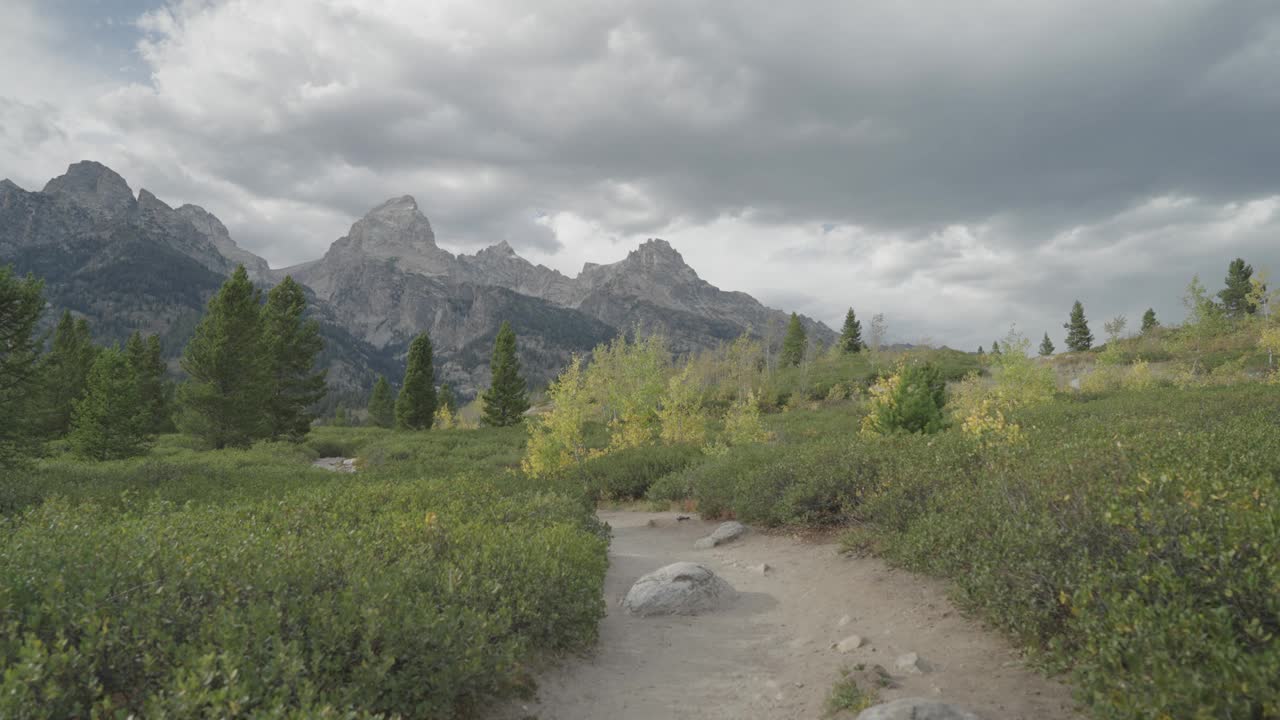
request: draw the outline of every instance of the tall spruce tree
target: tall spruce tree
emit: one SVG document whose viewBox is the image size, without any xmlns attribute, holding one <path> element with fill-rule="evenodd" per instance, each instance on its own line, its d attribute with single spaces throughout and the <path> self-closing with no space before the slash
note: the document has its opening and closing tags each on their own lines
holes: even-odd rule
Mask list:
<svg viewBox="0 0 1280 720">
<path fill-rule="evenodd" d="M 125 352 L 129 365 L 135 375 L 142 404 L 146 412 L 146 429 L 148 433 L 158 434 L 173 430 L 171 403 L 172 399 L 171 385 L 165 378 L 167 367 L 163 359 L 159 338 L 156 334 L 145 337 L 135 330 L 126 343 Z"/>
<path fill-rule="evenodd" d="M 529 407 L 526 381 L 520 374 L 520 364 L 517 354 L 517 338 L 509 322 L 503 322 L 496 337 L 490 363 L 492 378 L 490 388 L 482 395 L 484 424 L 497 427 L 511 426 L 520 423 Z"/>
<path fill-rule="evenodd" d="M 861 323 L 857 319 L 853 309 L 849 308 L 846 315 L 839 342 L 840 350 L 848 355 L 859 352 L 865 348 L 861 335 Z"/>
<path fill-rule="evenodd" d="M 316 320 L 303 320 L 307 301 L 301 286 L 287 275 L 284 280 L 270 291 L 262 311 L 264 359 L 267 381 L 266 413 L 270 437 L 298 441 L 308 433 L 314 416 L 309 409 L 325 395 L 325 371 L 315 372 L 316 359 L 323 347 Z"/>
<path fill-rule="evenodd" d="M 1237 258 L 1229 264 L 1228 273 L 1225 279 L 1226 287 L 1218 294 L 1227 316 L 1236 318 L 1255 313 L 1257 309 L 1256 304 L 1249 299 L 1252 288 L 1251 280 L 1254 269 L 1241 258 Z"/>
<path fill-rule="evenodd" d="M 424 332 L 413 340 L 409 349 L 405 379 L 395 404 L 396 423 L 398 427 L 411 430 L 428 430 L 432 427 L 437 404 L 436 390 L 434 383 L 433 351 L 429 336 Z"/>
<path fill-rule="evenodd" d="M 1141 333 L 1145 335 L 1159 325 L 1154 309 L 1150 308 L 1143 315 L 1141 327 Z"/>
<path fill-rule="evenodd" d="M 437 403 L 437 410 L 444 409 L 451 413 L 456 413 L 458 409 L 456 396 L 450 383 L 443 383 L 438 390 Z"/>
<path fill-rule="evenodd" d="M 271 434 L 265 407 L 269 386 L 263 352 L 261 293 L 250 281 L 241 265 L 212 298 L 184 352 L 180 363 L 190 378 L 179 388 L 178 400 L 183 410 L 181 421 L 182 429 L 200 438 L 216 449 L 232 446 L 244 446 Z"/>
<path fill-rule="evenodd" d="M 1001 354 L 1001 348 L 998 340 L 993 342 L 991 348 L 991 354 L 997 356 Z"/>
<path fill-rule="evenodd" d="M 41 341 L 36 332 L 36 327 L 44 308 L 43 283 L 30 275 L 23 279 L 15 276 L 10 267 L 0 265 L 0 464 L 7 465 L 34 452 L 37 429 L 32 420 L 40 376 L 38 358 Z"/>
<path fill-rule="evenodd" d="M 43 358 L 41 370 L 43 389 L 41 402 L 43 409 L 42 427 L 43 435 L 51 438 L 64 436 L 70 431 L 74 404 L 85 395 L 89 373 L 100 349 L 93 344 L 88 321 L 83 318 L 75 319 L 69 311 L 64 312 L 54 330 L 49 352 Z"/>
<path fill-rule="evenodd" d="M 1077 352 L 1088 351 L 1092 347 L 1094 338 L 1089 328 L 1082 303 L 1076 299 L 1070 312 L 1069 321 L 1062 326 L 1068 331 L 1066 340 L 1066 344 L 1069 350 Z"/>
<path fill-rule="evenodd" d="M 792 312 L 780 353 L 780 361 L 783 366 L 799 366 L 805 357 L 807 337 L 804 327 L 796 313 Z"/>
<path fill-rule="evenodd" d="M 374 386 L 368 405 L 368 413 L 371 423 L 377 427 L 388 428 L 393 427 L 395 423 L 395 402 L 391 390 L 390 385 L 384 376 L 379 376 Z"/>
<path fill-rule="evenodd" d="M 1042 342 L 1039 348 L 1039 355 L 1043 357 L 1047 357 L 1052 355 L 1056 349 L 1047 332 L 1044 335 Z"/>
<path fill-rule="evenodd" d="M 138 376 L 129 360 L 128 354 L 113 346 L 99 351 L 88 377 L 85 395 L 75 403 L 72 428 L 68 438 L 74 452 L 81 457 L 100 461 L 126 458 L 142 454 L 146 451 L 149 434 L 147 428 L 151 418 L 139 387 Z"/>
</svg>

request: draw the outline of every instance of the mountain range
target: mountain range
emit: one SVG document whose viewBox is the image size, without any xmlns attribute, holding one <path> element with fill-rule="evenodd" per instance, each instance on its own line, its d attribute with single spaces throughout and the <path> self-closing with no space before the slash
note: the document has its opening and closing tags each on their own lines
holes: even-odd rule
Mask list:
<svg viewBox="0 0 1280 720">
<path fill-rule="evenodd" d="M 470 255 L 456 255 L 438 246 L 431 224 L 410 195 L 389 200 L 362 217 L 317 260 L 275 270 L 266 261 L 237 245 L 219 219 L 198 205 L 171 207 L 143 188 L 135 195 L 124 178 L 99 162 L 79 161 L 36 193 L 0 180 L 0 262 L 44 278 L 52 318 L 65 309 L 88 318 L 99 340 L 119 340 L 134 330 L 159 334 L 170 358 L 179 355 L 208 299 L 237 265 L 244 265 L 253 281 L 267 288 L 289 275 L 308 288 L 311 314 L 320 324 L 327 344 L 323 357 L 335 396 L 361 397 L 378 373 L 398 380 L 409 342 L 421 331 L 429 332 L 436 350 L 438 379 L 451 383 L 462 397 L 470 396 L 486 385 L 488 354 L 500 323 L 509 319 L 520 337 L 521 359 L 532 382 L 543 383 L 556 375 L 574 353 L 583 353 L 623 332 L 638 328 L 665 333 L 677 353 L 708 348 L 745 333 L 779 335 L 789 315 L 764 306 L 746 293 L 722 291 L 702 279 L 665 240 L 649 239 L 616 264 L 587 264 L 575 278 L 523 259 L 505 241 Z M 830 344 L 836 335 L 824 324 L 802 317 L 812 341 Z"/>
</svg>

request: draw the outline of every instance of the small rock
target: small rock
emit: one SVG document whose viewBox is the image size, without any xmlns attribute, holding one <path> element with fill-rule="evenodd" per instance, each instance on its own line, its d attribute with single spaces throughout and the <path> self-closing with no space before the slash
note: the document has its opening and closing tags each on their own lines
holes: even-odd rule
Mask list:
<svg viewBox="0 0 1280 720">
<path fill-rule="evenodd" d="M 762 563 L 751 567 L 752 571 L 760 575 L 765 575 L 771 571 L 772 567 L 766 563 Z"/>
<path fill-rule="evenodd" d="M 689 562 L 678 562 L 659 569 L 640 578 L 630 589 L 624 599 L 623 605 L 630 613 L 641 616 L 666 615 L 691 615 L 716 609 L 737 595 L 732 586 L 703 565 Z"/>
<path fill-rule="evenodd" d="M 855 720 L 980 720 L 976 715 L 957 706 L 930 699 L 920 698 L 904 698 L 872 707 L 862 711 Z"/>
<path fill-rule="evenodd" d="M 694 549 L 709 549 L 732 541 L 745 534 L 747 528 L 742 523 L 735 521 L 729 521 L 720 524 L 710 535 L 695 542 Z"/>
<path fill-rule="evenodd" d="M 906 672 L 910 674 L 920 674 L 924 672 L 925 668 L 917 653 L 911 652 L 898 656 L 895 661 L 895 668 L 900 671 Z"/>
<path fill-rule="evenodd" d="M 851 616 L 846 614 L 841 617 L 837 623 L 837 627 L 843 628 L 849 625 L 852 621 Z"/>
<path fill-rule="evenodd" d="M 848 653 L 857 649 L 863 645 L 864 640 L 861 636 L 854 634 L 838 642 L 835 646 L 840 653 Z"/>
</svg>

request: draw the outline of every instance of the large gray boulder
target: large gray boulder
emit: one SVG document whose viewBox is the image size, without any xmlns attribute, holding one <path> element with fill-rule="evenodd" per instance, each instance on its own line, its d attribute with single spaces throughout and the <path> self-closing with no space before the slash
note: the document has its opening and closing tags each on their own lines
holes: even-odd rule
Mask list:
<svg viewBox="0 0 1280 720">
<path fill-rule="evenodd" d="M 923 698 L 904 698 L 868 708 L 859 714 L 855 720 L 980 720 L 975 714 L 956 706 L 934 700 Z"/>
<path fill-rule="evenodd" d="M 728 521 L 720 524 L 712 534 L 695 542 L 694 549 L 710 549 L 737 539 L 746 533 L 747 529 L 742 523 L 735 521 Z"/>
<path fill-rule="evenodd" d="M 717 609 L 737 595 L 734 588 L 703 565 L 690 562 L 678 562 L 659 569 L 640 578 L 628 592 L 623 602 L 624 608 L 634 615 L 644 616 L 667 615 L 693 615 Z"/>
</svg>

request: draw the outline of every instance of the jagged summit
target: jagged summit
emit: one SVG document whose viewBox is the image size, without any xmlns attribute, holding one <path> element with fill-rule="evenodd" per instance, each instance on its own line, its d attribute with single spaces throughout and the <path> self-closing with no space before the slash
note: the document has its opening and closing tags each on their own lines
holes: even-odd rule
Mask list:
<svg viewBox="0 0 1280 720">
<path fill-rule="evenodd" d="M 121 214 L 128 211 L 135 203 L 134 195 L 124 178 L 106 166 L 95 161 L 80 161 L 70 165 L 64 174 L 50 180 L 43 189 L 43 193 L 67 199 L 91 210 L 112 215 Z"/>
</svg>

